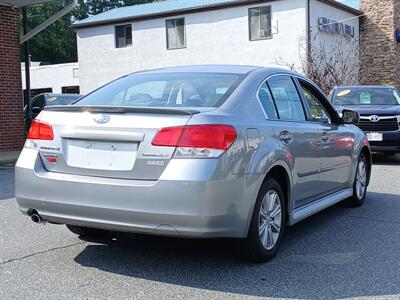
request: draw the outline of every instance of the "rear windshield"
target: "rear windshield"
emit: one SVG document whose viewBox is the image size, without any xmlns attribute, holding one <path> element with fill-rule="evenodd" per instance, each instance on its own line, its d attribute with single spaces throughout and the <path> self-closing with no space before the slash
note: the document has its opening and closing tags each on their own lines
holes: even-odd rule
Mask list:
<svg viewBox="0 0 400 300">
<path fill-rule="evenodd" d="M 400 97 L 396 89 L 392 88 L 363 88 L 340 88 L 336 90 L 333 100 L 334 105 L 396 105 L 400 105 Z"/>
<path fill-rule="evenodd" d="M 240 82 L 241 74 L 203 73 L 159 73 L 157 74 L 132 74 L 116 80 L 91 93 L 75 103 L 75 105 L 106 106 L 141 107 L 216 107 L 222 104 L 229 96 Z"/>
<path fill-rule="evenodd" d="M 46 106 L 61 105 L 67 105 L 71 104 L 75 101 L 80 97 L 82 96 L 78 95 L 61 95 L 51 96 L 51 95 L 46 98 Z"/>
</svg>

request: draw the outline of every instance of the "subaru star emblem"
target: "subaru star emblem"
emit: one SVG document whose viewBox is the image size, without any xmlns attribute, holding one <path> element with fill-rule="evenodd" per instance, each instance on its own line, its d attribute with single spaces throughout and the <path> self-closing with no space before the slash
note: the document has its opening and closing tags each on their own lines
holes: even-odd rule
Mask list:
<svg viewBox="0 0 400 300">
<path fill-rule="evenodd" d="M 107 114 L 101 113 L 103 114 L 96 115 L 93 119 L 96 123 L 100 124 L 104 124 L 108 122 L 109 122 L 110 118 L 111 117 Z"/>
<path fill-rule="evenodd" d="M 378 115 L 372 115 L 370 118 L 371 121 L 374 122 L 378 122 L 380 119 Z"/>
</svg>

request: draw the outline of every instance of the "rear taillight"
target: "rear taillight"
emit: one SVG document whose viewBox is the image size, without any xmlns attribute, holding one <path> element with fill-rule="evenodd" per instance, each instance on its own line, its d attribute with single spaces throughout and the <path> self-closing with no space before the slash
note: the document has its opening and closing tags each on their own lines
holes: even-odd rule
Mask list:
<svg viewBox="0 0 400 300">
<path fill-rule="evenodd" d="M 47 123 L 37 120 L 33 120 L 29 131 L 27 137 L 27 139 L 32 140 L 53 140 L 54 136 L 53 133 L 53 129 L 51 125 Z"/>
<path fill-rule="evenodd" d="M 227 150 L 233 144 L 237 137 L 237 133 L 234 127 L 227 125 L 189 125 L 191 126 L 170 127 L 161 129 L 156 135 L 152 143 L 155 146 L 177 147 L 174 157 L 205 158 L 217 157 Z"/>
</svg>

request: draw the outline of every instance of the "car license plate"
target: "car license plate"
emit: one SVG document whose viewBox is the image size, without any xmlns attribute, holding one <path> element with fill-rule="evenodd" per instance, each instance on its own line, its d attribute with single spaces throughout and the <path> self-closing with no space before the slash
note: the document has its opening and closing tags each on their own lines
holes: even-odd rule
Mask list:
<svg viewBox="0 0 400 300">
<path fill-rule="evenodd" d="M 132 170 L 136 158 L 137 150 L 137 144 L 133 143 L 115 143 L 91 141 L 73 140 L 69 140 L 67 144 L 67 151 L 66 156 L 68 165 L 72 167 L 101 170 L 125 171 Z"/>
<path fill-rule="evenodd" d="M 369 141 L 383 141 L 383 135 L 384 134 L 380 133 L 370 132 L 372 133 L 367 133 L 367 137 Z"/>
</svg>

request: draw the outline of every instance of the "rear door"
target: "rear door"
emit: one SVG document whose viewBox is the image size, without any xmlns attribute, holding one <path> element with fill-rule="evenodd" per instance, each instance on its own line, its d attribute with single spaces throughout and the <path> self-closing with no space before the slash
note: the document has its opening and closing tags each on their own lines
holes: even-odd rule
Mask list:
<svg viewBox="0 0 400 300">
<path fill-rule="evenodd" d="M 282 75 L 271 77 L 267 82 L 277 113 L 277 121 L 272 122 L 277 139 L 283 150 L 287 152 L 288 157 L 292 161 L 294 190 L 295 207 L 298 207 L 316 199 L 323 193 L 323 189 L 319 186 L 320 174 L 321 152 L 321 133 L 319 124 L 313 124 L 307 121 L 306 114 L 302 101 L 294 80 L 290 76 Z"/>
</svg>

